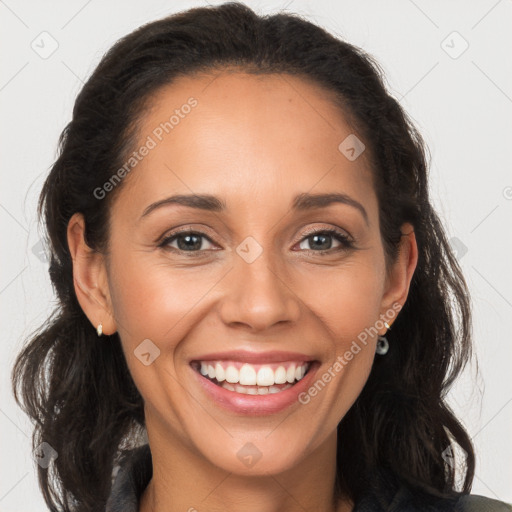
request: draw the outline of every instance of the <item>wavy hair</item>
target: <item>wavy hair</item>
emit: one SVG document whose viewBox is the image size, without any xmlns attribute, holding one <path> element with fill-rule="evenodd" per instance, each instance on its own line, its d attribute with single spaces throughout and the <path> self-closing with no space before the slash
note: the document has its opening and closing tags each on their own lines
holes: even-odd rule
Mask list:
<svg viewBox="0 0 512 512">
<path fill-rule="evenodd" d="M 103 58 L 77 96 L 72 117 L 60 136 L 58 155 L 45 182 L 39 199 L 38 213 L 45 226 L 50 256 L 49 273 L 58 301 L 54 314 L 28 338 L 11 371 L 15 400 L 34 421 L 33 447 L 46 442 L 59 453 L 48 469 L 38 467 L 38 477 L 43 496 L 51 510 L 80 511 L 103 510 L 110 491 L 113 468 L 126 447 L 133 445 L 145 430 L 143 402 L 129 372 L 117 332 L 102 344 L 80 306 L 74 291 L 71 259 L 66 236 L 68 222 L 75 211 L 84 214 L 86 243 L 96 251 L 108 250 L 110 208 L 122 184 L 100 201 L 92 192 L 106 182 L 134 149 L 139 124 L 153 95 L 178 77 L 201 72 L 213 73 L 229 68 L 256 74 L 290 74 L 320 85 L 362 135 L 371 156 L 371 168 L 379 206 L 380 227 L 388 268 L 397 256 L 401 224 L 413 224 L 420 255 L 405 304 L 387 336 L 391 347 L 386 357 L 377 359 L 361 394 L 338 426 L 336 488 L 356 500 L 364 494 L 375 470 L 386 475 L 388 487 L 406 486 L 413 494 L 446 497 L 470 490 L 474 474 L 474 452 L 469 436 L 446 402 L 446 393 L 471 356 L 471 310 L 468 288 L 440 221 L 429 200 L 426 144 L 400 105 L 386 90 L 383 71 L 370 55 L 297 15 L 285 13 L 261 16 L 246 6 L 232 1 L 219 6 L 195 8 L 146 24 L 116 42 Z M 466 452 L 460 475 L 444 451 L 454 442 Z M 459 476 L 462 480 L 461 490 L 456 488 Z"/>
</svg>

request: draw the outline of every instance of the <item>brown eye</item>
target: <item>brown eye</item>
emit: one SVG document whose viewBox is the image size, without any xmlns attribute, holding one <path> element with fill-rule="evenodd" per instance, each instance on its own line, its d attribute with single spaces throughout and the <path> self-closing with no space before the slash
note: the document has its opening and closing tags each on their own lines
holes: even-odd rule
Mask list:
<svg viewBox="0 0 512 512">
<path fill-rule="evenodd" d="M 351 248 L 353 245 L 349 238 L 345 235 L 335 230 L 323 230 L 311 233 L 300 242 L 300 248 L 306 250 L 317 252 L 327 251 L 332 249 L 335 251 Z M 339 244 L 333 248 L 333 238 Z M 302 245 L 309 242 L 309 248 Z"/>
<path fill-rule="evenodd" d="M 164 239 L 160 245 L 160 247 L 169 248 L 185 252 L 197 252 L 209 249 L 209 247 L 204 248 L 203 240 L 207 240 L 210 244 L 212 243 L 207 236 L 202 233 L 189 231 L 176 234 L 172 234 Z M 172 245 L 175 241 L 178 245 Z"/>
</svg>

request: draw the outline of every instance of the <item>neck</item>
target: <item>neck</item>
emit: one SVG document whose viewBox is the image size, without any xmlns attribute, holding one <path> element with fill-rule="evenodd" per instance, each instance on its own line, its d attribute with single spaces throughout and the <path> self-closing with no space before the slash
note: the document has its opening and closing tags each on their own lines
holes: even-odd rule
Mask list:
<svg viewBox="0 0 512 512">
<path fill-rule="evenodd" d="M 298 464 L 280 473 L 254 476 L 238 474 L 224 470 L 216 466 L 189 447 L 175 439 L 167 432 L 161 435 L 147 423 L 149 441 L 152 453 L 153 477 L 142 495 L 139 508 L 140 512 L 241 512 L 259 512 L 263 509 L 267 512 L 295 512 L 301 510 L 314 510 L 320 512 L 351 512 L 354 506 L 348 499 L 336 496 L 335 490 L 336 468 L 336 432 L 330 435 L 322 444 L 302 458 Z"/>
</svg>

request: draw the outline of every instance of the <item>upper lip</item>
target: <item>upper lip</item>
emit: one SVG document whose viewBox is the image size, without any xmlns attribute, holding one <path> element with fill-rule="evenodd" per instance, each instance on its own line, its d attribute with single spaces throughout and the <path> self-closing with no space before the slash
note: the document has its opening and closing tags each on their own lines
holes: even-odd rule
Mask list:
<svg viewBox="0 0 512 512">
<path fill-rule="evenodd" d="M 245 362 L 251 364 L 258 364 L 273 363 L 291 361 L 314 361 L 313 357 L 301 353 L 285 351 L 278 351 L 256 352 L 241 350 L 231 350 L 233 351 L 211 353 L 200 355 L 190 360 L 193 361 L 227 360 Z"/>
</svg>

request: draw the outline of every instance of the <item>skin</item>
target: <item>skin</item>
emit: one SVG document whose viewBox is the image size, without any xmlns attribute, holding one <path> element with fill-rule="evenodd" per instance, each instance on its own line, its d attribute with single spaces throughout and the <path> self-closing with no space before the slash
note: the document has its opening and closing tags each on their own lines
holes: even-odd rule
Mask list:
<svg viewBox="0 0 512 512">
<path fill-rule="evenodd" d="M 102 322 L 104 334 L 119 333 L 129 369 L 145 403 L 146 426 L 153 459 L 153 477 L 142 497 L 140 511 L 247 511 L 288 512 L 302 510 L 349 512 L 354 507 L 350 500 L 334 498 L 336 427 L 362 390 L 375 358 L 376 336 L 370 336 L 360 352 L 307 405 L 296 403 L 280 413 L 251 417 L 223 411 L 202 392 L 187 361 L 203 353 L 233 349 L 298 351 L 321 361 L 320 377 L 361 333 L 397 305 L 404 306 L 417 260 L 417 246 L 412 225 L 403 224 L 399 257 L 387 273 L 379 228 L 378 205 L 366 152 L 351 162 L 337 148 L 353 131 L 328 92 L 317 85 L 286 75 L 253 76 L 241 72 L 185 77 L 158 91 L 141 125 L 140 143 L 191 96 L 199 102 L 124 180 L 112 207 L 110 247 L 108 254 L 92 252 L 84 242 L 83 216 L 75 214 L 68 224 L 68 241 L 72 257 L 76 294 L 93 327 Z M 147 206 L 173 194 L 213 194 L 227 203 L 225 212 L 210 212 L 179 205 L 168 205 L 140 218 Z M 345 193 L 362 204 L 368 215 L 368 225 L 358 208 L 338 203 L 298 213 L 291 209 L 293 197 L 306 193 Z M 178 251 L 178 238 L 161 248 L 156 241 L 181 226 L 205 233 L 197 258 Z M 306 229 L 322 230 L 335 228 L 353 240 L 356 249 L 335 250 L 343 244 L 331 237 L 318 249 Z M 147 367 L 133 354 L 139 343 L 148 338 L 160 349 L 160 356 Z M 263 247 L 262 255 L 249 264 L 235 250 L 250 235 Z M 263 454 L 252 468 L 241 463 L 236 453 L 249 441 Z"/>
</svg>

